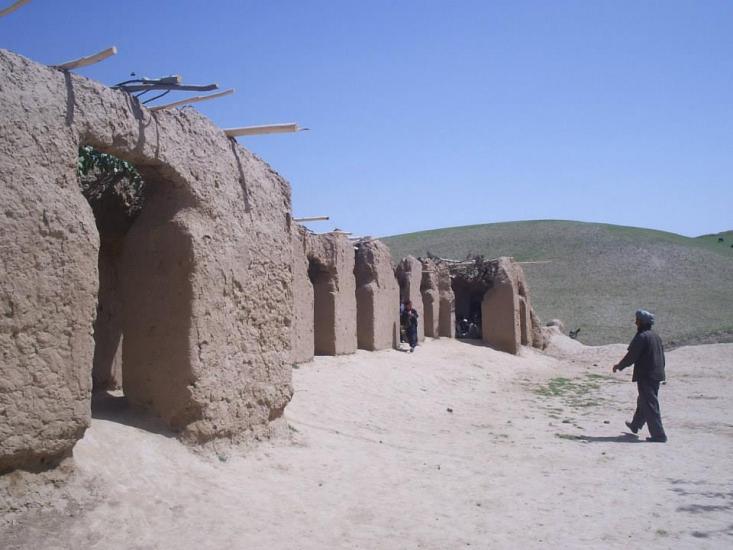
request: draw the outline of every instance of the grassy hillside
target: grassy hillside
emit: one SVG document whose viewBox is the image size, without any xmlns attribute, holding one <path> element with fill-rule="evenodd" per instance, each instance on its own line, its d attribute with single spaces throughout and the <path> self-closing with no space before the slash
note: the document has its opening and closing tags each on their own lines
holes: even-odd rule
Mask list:
<svg viewBox="0 0 733 550">
<path fill-rule="evenodd" d="M 633 312 L 641 306 L 657 313 L 658 329 L 669 345 L 709 341 L 733 341 L 733 231 L 694 238 L 659 231 L 611 225 L 564 221 L 528 221 L 459 227 L 392 236 L 383 239 L 390 247 L 395 260 L 407 255 L 424 256 L 428 251 L 442 257 L 463 259 L 469 254 L 482 254 L 488 257 L 513 256 L 520 262 L 551 261 L 547 263 L 528 263 L 523 265 L 531 290 L 534 307 L 543 320 L 559 317 L 568 328 L 582 328 L 578 339 L 589 344 L 625 342 L 633 335 Z"/>
</svg>

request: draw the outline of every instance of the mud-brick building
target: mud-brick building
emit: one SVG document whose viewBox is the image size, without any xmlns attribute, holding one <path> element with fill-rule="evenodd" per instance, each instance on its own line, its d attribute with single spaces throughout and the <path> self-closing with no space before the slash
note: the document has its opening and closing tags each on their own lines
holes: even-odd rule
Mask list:
<svg viewBox="0 0 733 550">
<path fill-rule="evenodd" d="M 291 398 L 290 337 L 292 298 L 290 188 L 281 177 L 192 108 L 151 113 L 127 94 L 70 73 L 44 66 L 0 49 L 0 304 L 0 470 L 45 467 L 67 456 L 90 422 L 92 367 L 96 354 L 100 376 L 117 360 L 125 395 L 130 403 L 158 415 L 185 440 L 195 442 L 267 431 Z M 146 182 L 144 204 L 135 221 L 120 234 L 108 234 L 81 193 L 77 169 L 80 147 L 86 145 L 133 163 Z"/>
<path fill-rule="evenodd" d="M 129 406 L 158 417 L 185 442 L 203 444 L 222 437 L 233 441 L 271 433 L 283 422 L 283 412 L 292 395 L 292 364 L 310 360 L 315 354 L 334 355 L 399 347 L 399 301 L 411 300 L 420 315 L 419 338 L 453 337 L 456 317 L 477 309 L 483 317 L 483 340 L 501 350 L 516 354 L 522 345 L 541 345 L 541 334 L 520 265 L 505 257 L 468 268 L 408 257 L 394 266 L 387 246 L 371 238 L 355 242 L 340 232 L 316 235 L 292 221 L 290 185 L 270 168 L 192 108 L 151 112 L 126 93 L 0 49 L 0 445 L 0 471 L 50 468 L 69 455 L 91 421 L 92 391 L 120 387 Z M 120 200 L 84 195 L 78 169 L 81 149 L 87 147 L 133 164 L 143 181 L 133 214 Z"/>
</svg>

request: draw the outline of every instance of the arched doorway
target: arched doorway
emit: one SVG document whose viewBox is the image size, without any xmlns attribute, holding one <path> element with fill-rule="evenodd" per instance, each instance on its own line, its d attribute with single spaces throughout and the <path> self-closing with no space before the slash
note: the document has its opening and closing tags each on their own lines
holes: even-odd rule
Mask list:
<svg viewBox="0 0 733 550">
<path fill-rule="evenodd" d="M 455 308 L 456 338 L 482 339 L 483 310 L 482 304 L 487 285 L 458 276 L 452 280 L 452 287 L 455 298 Z"/>
<path fill-rule="evenodd" d="M 193 254 L 190 235 L 176 221 L 176 214 L 191 203 L 190 199 L 165 173 L 165 168 L 152 162 L 133 165 L 123 159 L 133 157 L 123 149 L 107 149 L 107 154 L 85 145 L 79 150 L 98 159 L 93 169 L 81 175 L 82 191 L 92 210 L 99 235 L 97 315 L 94 324 L 94 354 L 92 370 L 93 390 L 97 393 L 92 405 L 109 404 L 99 394 L 108 390 L 122 390 L 125 400 L 137 410 L 147 410 L 163 418 L 172 429 L 179 429 L 191 421 L 188 386 L 192 381 L 190 352 L 188 344 L 191 320 Z"/>
<path fill-rule="evenodd" d="M 335 326 L 336 320 L 335 309 L 336 305 L 335 298 L 337 291 L 334 274 L 325 265 L 315 258 L 309 258 L 308 275 L 310 281 L 313 286 L 313 295 L 314 313 L 313 317 L 314 329 L 314 355 L 336 355 L 336 343 Z"/>
</svg>

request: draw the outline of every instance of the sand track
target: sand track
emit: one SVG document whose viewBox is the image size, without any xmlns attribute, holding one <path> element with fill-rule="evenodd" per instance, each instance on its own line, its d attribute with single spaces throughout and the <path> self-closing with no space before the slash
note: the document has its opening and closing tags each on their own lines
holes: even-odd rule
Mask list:
<svg viewBox="0 0 733 550">
<path fill-rule="evenodd" d="M 733 420 L 730 388 L 733 345 L 721 344 L 678 349 L 668 354 L 669 383 L 660 389 L 663 417 L 671 441 L 665 445 L 647 443 L 623 434 L 623 420 L 630 418 L 636 394 L 628 372 L 611 376 L 610 369 L 625 346 L 587 348 L 559 336 L 547 355 L 525 348 L 519 358 L 479 346 L 449 340 L 429 341 L 414 354 L 392 351 L 319 358 L 294 370 L 295 397 L 286 410 L 288 435 L 247 449 L 224 447 L 208 453 L 194 453 L 151 423 L 127 413 L 99 415 L 75 450 L 76 474 L 62 488 L 31 491 L 34 510 L 12 510 L 8 503 L 28 496 L 27 475 L 5 476 L 3 489 L 15 495 L 5 506 L 0 536 L 3 548 L 185 549 L 192 548 L 416 548 L 619 547 L 633 546 L 715 548 L 733 544 Z"/>
</svg>

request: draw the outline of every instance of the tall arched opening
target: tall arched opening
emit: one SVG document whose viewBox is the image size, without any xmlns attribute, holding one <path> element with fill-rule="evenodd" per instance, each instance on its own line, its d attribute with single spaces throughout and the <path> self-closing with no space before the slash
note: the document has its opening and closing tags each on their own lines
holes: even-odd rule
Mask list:
<svg viewBox="0 0 733 550">
<path fill-rule="evenodd" d="M 313 288 L 313 295 L 314 355 L 336 355 L 336 295 L 337 291 L 334 274 L 325 265 L 315 258 L 309 258 L 308 276 Z"/>
<path fill-rule="evenodd" d="M 135 166 L 139 175 L 137 179 L 118 167 L 132 165 L 124 160 L 133 156 L 124 150 L 113 148 L 114 155 L 85 147 L 79 151 L 92 151 L 96 158 L 104 159 L 94 169 L 81 176 L 82 190 L 93 212 L 99 236 L 97 315 L 94 324 L 94 354 L 92 370 L 93 391 L 96 395 L 91 404 L 103 407 L 110 404 L 102 392 L 122 389 L 125 398 L 134 408 L 150 411 L 164 419 L 171 428 L 182 428 L 188 421 L 188 387 L 192 381 L 189 337 L 191 318 L 193 254 L 190 235 L 176 220 L 176 214 L 192 202 L 160 164 L 139 162 Z M 97 411 L 108 418 L 108 409 Z"/>
<path fill-rule="evenodd" d="M 455 309 L 456 337 L 461 338 L 482 339 L 482 327 L 484 314 L 482 304 L 487 287 L 484 282 L 469 279 L 459 276 L 453 278 L 452 283 L 452 287 L 455 298 Z"/>
</svg>

